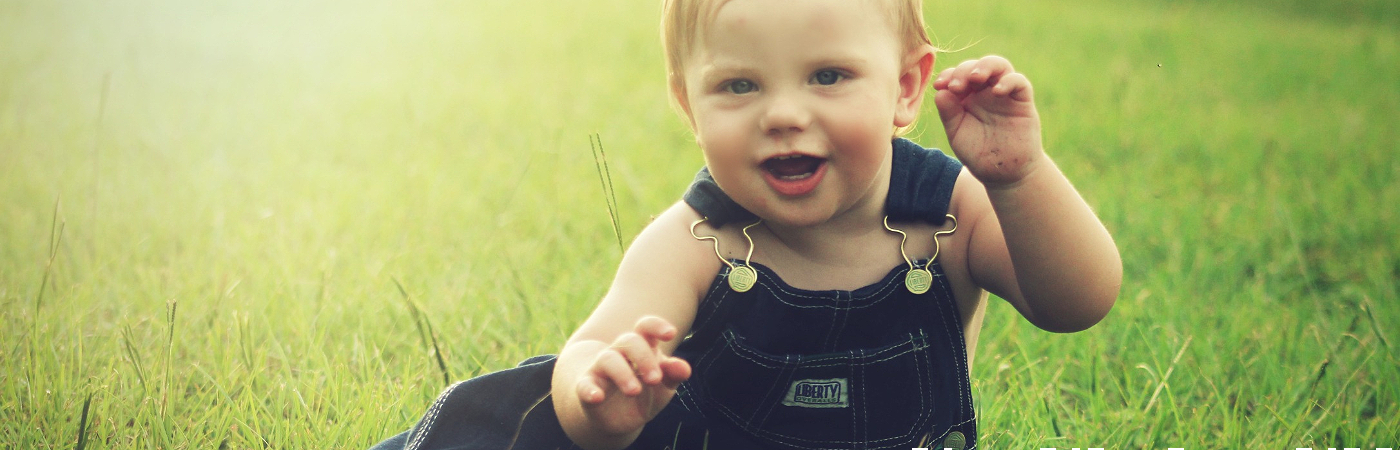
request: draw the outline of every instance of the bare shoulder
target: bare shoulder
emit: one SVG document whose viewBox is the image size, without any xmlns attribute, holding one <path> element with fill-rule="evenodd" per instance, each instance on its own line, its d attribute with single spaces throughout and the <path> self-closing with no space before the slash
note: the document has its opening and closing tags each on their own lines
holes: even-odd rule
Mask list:
<svg viewBox="0 0 1400 450">
<path fill-rule="evenodd" d="M 702 216 L 682 202 L 677 202 L 661 214 L 638 235 L 625 255 L 619 270 L 619 277 L 637 275 L 663 278 L 671 282 L 684 282 L 679 285 L 691 293 L 702 295 L 719 269 L 721 263 L 714 253 L 713 246 L 704 240 L 696 239 L 691 229 Z M 702 224 L 695 229 L 702 230 L 707 227 Z"/>
<path fill-rule="evenodd" d="M 593 339 L 609 342 L 618 335 L 631 329 L 638 319 L 647 316 L 661 317 L 679 329 L 681 335 L 686 335 L 694 318 L 698 304 L 719 268 L 720 263 L 708 242 L 697 240 L 691 235 L 690 226 L 701 217 L 685 203 L 677 202 L 644 228 L 625 253 L 609 291 L 588 319 L 570 340 Z"/>
</svg>

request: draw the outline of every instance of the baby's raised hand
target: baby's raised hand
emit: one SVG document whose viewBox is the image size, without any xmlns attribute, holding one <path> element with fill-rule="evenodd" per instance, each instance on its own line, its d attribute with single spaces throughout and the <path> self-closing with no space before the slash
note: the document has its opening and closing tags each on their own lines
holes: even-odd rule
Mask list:
<svg viewBox="0 0 1400 450">
<path fill-rule="evenodd" d="M 1033 101 L 1031 84 L 1025 76 L 1015 71 L 1009 61 L 999 56 L 987 56 L 979 59 L 965 61 L 957 66 L 940 72 L 934 82 L 935 102 L 953 150 L 959 159 L 978 180 L 990 188 L 1011 185 L 1024 178 L 1043 154 L 1040 124 Z"/>
<path fill-rule="evenodd" d="M 609 347 L 600 352 L 590 367 L 579 377 L 576 390 L 580 403 L 596 429 L 604 433 L 620 435 L 637 432 L 669 403 L 680 383 L 689 378 L 692 370 L 686 361 L 665 354 L 658 344 L 675 339 L 677 332 L 676 328 L 662 318 L 652 316 L 640 319 L 635 325 L 633 331 L 619 335 Z"/>
</svg>

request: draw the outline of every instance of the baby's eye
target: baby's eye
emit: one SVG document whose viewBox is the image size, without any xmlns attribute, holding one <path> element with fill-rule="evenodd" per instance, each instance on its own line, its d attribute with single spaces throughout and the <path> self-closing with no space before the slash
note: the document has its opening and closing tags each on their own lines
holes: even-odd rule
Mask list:
<svg viewBox="0 0 1400 450">
<path fill-rule="evenodd" d="M 822 85 L 833 85 L 845 77 L 843 74 L 835 70 L 826 69 L 816 72 L 812 77 L 812 82 Z"/>
<path fill-rule="evenodd" d="M 756 84 L 751 81 L 742 79 L 730 81 L 723 86 L 723 89 L 734 94 L 746 94 L 757 90 Z"/>
</svg>

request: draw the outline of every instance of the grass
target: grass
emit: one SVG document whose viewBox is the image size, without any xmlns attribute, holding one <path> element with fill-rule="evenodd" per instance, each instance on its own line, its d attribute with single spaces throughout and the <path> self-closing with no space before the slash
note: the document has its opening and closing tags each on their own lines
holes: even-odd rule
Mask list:
<svg viewBox="0 0 1400 450">
<path fill-rule="evenodd" d="M 677 198 L 702 162 L 685 127 L 667 107 L 655 27 L 657 9 L 628 2 L 328 2 L 111 0 L 103 2 L 7 0 L 0 6 L 0 337 L 0 448 L 361 448 L 410 426 L 445 382 L 510 366 L 527 356 L 555 351 L 607 288 L 624 240 Z M 1396 105 L 1400 105 L 1400 14 L 1391 2 L 1048 1 L 999 3 L 928 0 L 926 14 L 941 43 L 969 50 L 941 56 L 940 68 L 987 52 L 1007 55 L 1035 84 L 1049 151 L 1099 213 L 1123 250 L 1126 277 L 1118 305 L 1106 321 L 1087 332 L 1059 336 L 1036 330 L 1002 303 L 991 304 L 972 371 L 984 448 L 1386 448 L 1400 444 L 1400 367 L 1393 324 L 1400 321 L 1400 248 Z M 913 135 L 923 144 L 947 148 L 931 109 Z M 599 191 L 598 163 L 590 149 L 606 142 L 610 178 Z"/>
</svg>

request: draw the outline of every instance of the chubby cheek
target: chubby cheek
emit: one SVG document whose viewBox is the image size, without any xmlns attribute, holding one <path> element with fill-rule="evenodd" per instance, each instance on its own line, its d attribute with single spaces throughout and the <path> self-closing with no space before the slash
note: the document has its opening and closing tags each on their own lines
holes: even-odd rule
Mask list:
<svg viewBox="0 0 1400 450">
<path fill-rule="evenodd" d="M 892 111 L 881 108 L 872 108 L 867 104 L 856 103 L 840 113 L 840 120 L 831 120 L 824 123 L 829 138 L 836 147 L 848 150 L 840 153 L 844 158 L 865 159 L 883 157 L 883 152 L 874 152 L 868 149 L 887 149 L 894 135 Z"/>
<path fill-rule="evenodd" d="M 749 143 L 743 126 L 743 121 L 723 115 L 708 116 L 702 115 L 697 117 L 695 130 L 697 141 L 712 172 L 717 171 L 730 171 L 748 163 L 751 156 L 748 150 Z"/>
<path fill-rule="evenodd" d="M 895 105 L 892 98 L 874 93 L 860 96 L 852 96 L 834 107 L 844 120 L 832 120 L 826 124 L 832 130 L 833 134 L 841 135 L 840 139 L 869 140 L 888 140 L 892 138 L 895 127 Z"/>
<path fill-rule="evenodd" d="M 761 209 L 766 207 L 767 202 L 762 196 L 753 194 L 761 191 L 763 181 L 754 162 L 753 145 L 752 121 L 744 121 L 735 114 L 716 117 L 697 116 L 695 131 L 697 142 L 702 150 L 706 164 L 717 184 L 737 202 L 749 209 Z"/>
</svg>

